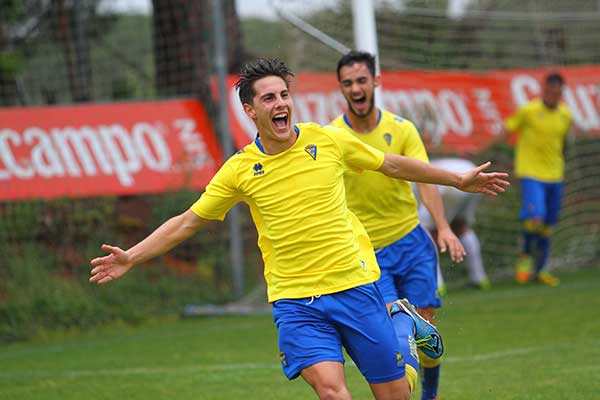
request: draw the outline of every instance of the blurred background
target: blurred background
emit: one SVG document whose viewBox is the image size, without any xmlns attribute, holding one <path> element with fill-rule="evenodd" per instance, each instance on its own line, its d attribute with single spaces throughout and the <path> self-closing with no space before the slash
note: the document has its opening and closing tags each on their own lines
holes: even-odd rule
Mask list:
<svg viewBox="0 0 600 400">
<path fill-rule="evenodd" d="M 354 48 L 352 2 L 345 0 L 272 1 L 148 0 L 10 0 L 0 2 L 0 111 L 29 111 L 47 107 L 184 99 L 199 100 L 223 144 L 225 158 L 232 153 L 226 120 L 220 116 L 224 106 L 219 93 L 219 68 L 234 76 L 246 61 L 259 57 L 279 57 L 298 74 L 333 73 L 342 48 Z M 101 288 L 88 284 L 89 259 L 100 254 L 100 244 L 108 242 L 125 248 L 137 242 L 169 217 L 186 210 L 202 191 L 202 185 L 144 193 L 112 193 L 107 195 L 9 198 L 11 181 L 0 182 L 0 341 L 14 341 L 35 335 L 39 330 L 58 327 L 88 327 L 114 320 L 137 322 L 156 315 L 178 313 L 188 304 L 265 304 L 261 260 L 256 244 L 256 234 L 246 207 L 239 207 L 233 222 L 213 223 L 192 239 L 122 280 Z M 600 64 L 600 0 L 495 0 L 481 1 L 391 0 L 374 2 L 381 71 L 412 71 L 485 73 L 497 70 L 564 67 Z M 552 268 L 567 271 L 597 265 L 600 257 L 600 146 L 598 139 L 580 138 L 569 141 L 564 205 L 552 249 Z M 493 282 L 511 277 L 519 246 L 518 190 L 516 186 L 499 199 L 484 199 L 477 215 L 476 229 L 481 239 L 485 265 Z M 475 162 L 493 160 L 497 169 L 512 171 L 512 146 L 504 144 L 494 148 L 481 147 L 463 154 Z M 464 268 L 443 258 L 444 272 L 451 290 L 465 282 Z M 455 148 L 445 148 L 443 141 L 433 155 L 461 153 Z M 590 94 L 600 111 L 600 80 Z M 428 121 L 426 116 L 414 122 L 426 131 Z M 6 149 L 7 138 L 0 140 L 0 153 Z M 0 131 L 8 127 L 0 114 Z M 500 107 L 511 111 L 515 105 L 506 103 Z M 219 53 L 219 39 L 223 41 L 225 53 Z"/>
</svg>

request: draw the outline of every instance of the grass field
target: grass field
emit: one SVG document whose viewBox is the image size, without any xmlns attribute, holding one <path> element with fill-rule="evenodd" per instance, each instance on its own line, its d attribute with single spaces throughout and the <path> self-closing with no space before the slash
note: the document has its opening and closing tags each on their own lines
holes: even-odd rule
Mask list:
<svg viewBox="0 0 600 400">
<path fill-rule="evenodd" d="M 269 315 L 162 320 L 137 327 L 111 326 L 93 332 L 54 334 L 34 342 L 0 346 L 0 399 L 243 399 L 310 399 L 316 397 L 301 379 L 288 383 L 279 367 L 275 330 Z M 562 274 L 562 285 L 556 289 L 534 285 L 519 287 L 511 283 L 498 284 L 489 292 L 459 290 L 451 291 L 445 300 L 445 306 L 439 313 L 439 326 L 444 334 L 447 352 L 442 371 L 441 395 L 443 400 L 466 399 L 599 399 L 600 392 L 600 267 Z M 348 362 L 346 370 L 353 399 L 371 399 L 370 391 L 355 367 Z"/>
</svg>

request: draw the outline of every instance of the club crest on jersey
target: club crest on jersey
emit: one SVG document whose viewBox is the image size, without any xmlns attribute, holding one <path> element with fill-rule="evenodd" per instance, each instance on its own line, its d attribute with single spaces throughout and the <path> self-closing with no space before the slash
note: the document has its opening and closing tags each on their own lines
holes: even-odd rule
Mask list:
<svg viewBox="0 0 600 400">
<path fill-rule="evenodd" d="M 253 165 L 254 175 L 255 176 L 263 175 L 264 173 L 265 172 L 261 163 L 257 163 Z"/>
<path fill-rule="evenodd" d="M 393 136 L 389 133 L 385 133 L 383 136 L 384 139 L 388 146 L 391 145 L 392 137 Z"/>
<path fill-rule="evenodd" d="M 305 147 L 305 151 L 314 159 L 312 160 L 316 160 L 317 154 L 317 146 L 313 144 L 310 144 Z"/>
</svg>

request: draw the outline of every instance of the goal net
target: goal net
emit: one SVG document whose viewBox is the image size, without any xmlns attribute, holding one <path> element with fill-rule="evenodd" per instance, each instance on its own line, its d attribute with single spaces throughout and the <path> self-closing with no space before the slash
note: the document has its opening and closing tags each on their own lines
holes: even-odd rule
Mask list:
<svg viewBox="0 0 600 400">
<path fill-rule="evenodd" d="M 562 2 L 558 1 L 385 1 L 374 1 L 380 64 L 382 71 L 407 70 L 445 70 L 479 72 L 503 69 L 542 68 L 600 63 L 600 50 L 593 39 L 600 34 L 600 10 L 597 1 Z M 566 173 L 563 206 L 560 220 L 553 235 L 551 268 L 569 269 L 597 264 L 600 254 L 600 140 L 589 137 L 569 138 L 566 148 Z M 298 70 L 332 71 L 340 53 L 294 24 L 293 19 L 298 18 L 346 47 L 353 48 L 353 21 L 351 1 L 328 1 L 319 9 L 316 1 L 274 1 L 283 20 L 288 21 L 294 45 L 284 51 L 283 57 L 290 60 Z M 484 199 L 478 211 L 476 229 L 481 239 L 486 269 L 494 276 L 511 274 L 520 248 L 519 199 L 519 182 L 513 178 L 513 188 L 499 199 Z M 513 151 L 507 144 L 469 156 L 474 162 L 494 161 L 496 168 L 512 171 Z M 600 115 L 600 81 L 590 91 L 594 116 Z M 464 274 L 447 269 L 451 278 L 463 279 Z M 414 121 L 420 128 L 425 128 L 427 118 Z M 504 109 L 514 109 L 514 104 L 504 104 Z M 593 129 L 600 126 L 593 122 Z"/>
</svg>

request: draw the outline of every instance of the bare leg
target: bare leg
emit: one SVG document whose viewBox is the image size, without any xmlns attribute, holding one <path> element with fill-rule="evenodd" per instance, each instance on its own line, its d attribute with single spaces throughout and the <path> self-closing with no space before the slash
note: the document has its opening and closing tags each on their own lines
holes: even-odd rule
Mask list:
<svg viewBox="0 0 600 400">
<path fill-rule="evenodd" d="M 348 390 L 346 383 L 343 364 L 339 362 L 329 361 L 324 361 L 313 365 L 302 370 L 301 375 L 306 382 L 311 385 L 321 400 L 351 400 L 351 396 Z"/>
<path fill-rule="evenodd" d="M 321 400 L 351 400 L 351 396 L 348 390 L 345 379 L 343 364 L 338 362 L 324 361 L 313 365 L 303 370 L 301 375 L 305 381 L 311 385 Z M 407 380 L 404 377 L 390 382 L 370 384 L 371 389 L 374 395 L 377 400 L 410 400 L 410 392 Z"/>
<path fill-rule="evenodd" d="M 410 392 L 409 385 L 407 380 L 404 376 L 403 378 L 388 382 L 375 384 L 370 384 L 371 389 L 374 395 L 377 400 L 410 400 Z"/>
</svg>

